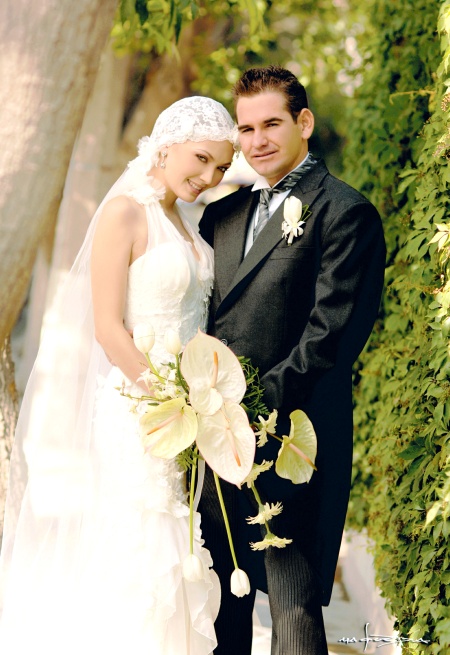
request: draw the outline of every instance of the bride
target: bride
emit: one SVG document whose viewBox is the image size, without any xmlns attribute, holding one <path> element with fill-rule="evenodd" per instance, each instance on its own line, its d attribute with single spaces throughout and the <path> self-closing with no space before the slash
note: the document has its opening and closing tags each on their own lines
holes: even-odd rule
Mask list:
<svg viewBox="0 0 450 655">
<path fill-rule="evenodd" d="M 51 314 L 52 331 L 43 340 L 24 398 L 13 452 L 0 569 L 0 652 L 4 655 L 43 653 L 50 655 L 207 655 L 217 646 L 213 624 L 220 604 L 220 589 L 208 551 L 202 545 L 199 513 L 196 518 L 194 551 L 203 562 L 204 580 L 193 582 L 183 578 L 182 564 L 188 552 L 189 512 L 185 497 L 184 477 L 175 460 L 159 460 L 143 452 L 138 433 L 139 405 L 128 398 L 148 391 L 140 377 L 146 366 L 129 333 L 139 323 L 152 323 L 156 339 L 151 358 L 159 363 L 169 358 L 163 344 L 166 331 L 176 330 L 183 345 L 201 328 L 205 329 L 213 272 L 213 252 L 178 209 L 176 198 L 192 203 L 202 191 L 219 184 L 233 157 L 234 124 L 225 107 L 210 98 L 192 97 L 177 101 L 160 115 L 150 136 L 139 141 L 139 153 L 106 196 L 93 218 L 84 243 Z"/>
</svg>

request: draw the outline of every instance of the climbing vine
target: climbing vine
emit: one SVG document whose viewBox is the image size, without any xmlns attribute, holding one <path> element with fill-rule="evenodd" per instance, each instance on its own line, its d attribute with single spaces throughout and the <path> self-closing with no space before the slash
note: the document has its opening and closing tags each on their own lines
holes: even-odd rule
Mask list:
<svg viewBox="0 0 450 655">
<path fill-rule="evenodd" d="M 357 386 L 355 416 L 357 437 L 353 491 L 349 521 L 353 525 L 366 526 L 373 541 L 378 581 L 402 637 L 429 640 L 429 646 L 405 643 L 404 652 L 444 653 L 450 646 L 449 496 L 450 492 L 450 357 L 449 350 L 450 318 L 450 188 L 449 86 L 450 0 L 439 3 L 379 0 L 373 4 L 374 33 L 365 50 L 365 79 L 355 105 L 356 120 L 347 151 L 348 175 L 378 207 L 384 220 L 388 249 L 388 263 L 382 317 L 356 371 Z"/>
</svg>

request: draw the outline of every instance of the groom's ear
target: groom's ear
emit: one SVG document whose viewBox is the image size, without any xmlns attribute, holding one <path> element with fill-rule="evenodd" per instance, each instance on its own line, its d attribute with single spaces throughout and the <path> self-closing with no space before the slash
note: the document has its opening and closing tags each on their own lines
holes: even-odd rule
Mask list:
<svg viewBox="0 0 450 655">
<path fill-rule="evenodd" d="M 301 130 L 301 135 L 304 140 L 308 140 L 311 136 L 313 132 L 314 128 L 314 116 L 312 112 L 307 108 L 303 108 L 300 112 L 297 117 L 297 124 Z"/>
</svg>

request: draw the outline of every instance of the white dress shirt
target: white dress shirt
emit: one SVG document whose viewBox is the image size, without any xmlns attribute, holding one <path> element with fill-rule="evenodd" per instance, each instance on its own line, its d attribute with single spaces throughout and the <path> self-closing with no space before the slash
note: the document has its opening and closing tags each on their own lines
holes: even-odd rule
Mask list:
<svg viewBox="0 0 450 655">
<path fill-rule="evenodd" d="M 259 218 L 259 204 L 258 204 L 249 223 L 244 252 L 244 256 L 246 256 L 253 244 L 253 234 Z M 278 193 L 273 194 L 269 203 L 269 218 L 271 218 L 273 214 L 283 202 L 293 189 L 288 189 L 288 190 Z M 252 192 L 258 191 L 263 188 L 270 189 L 271 187 L 264 176 L 258 176 L 252 188 Z M 298 166 L 292 170 L 296 170 L 302 166 L 306 160 L 309 154 L 309 151 L 306 156 Z M 274 185 L 276 187 L 291 172 L 290 172 Z"/>
</svg>

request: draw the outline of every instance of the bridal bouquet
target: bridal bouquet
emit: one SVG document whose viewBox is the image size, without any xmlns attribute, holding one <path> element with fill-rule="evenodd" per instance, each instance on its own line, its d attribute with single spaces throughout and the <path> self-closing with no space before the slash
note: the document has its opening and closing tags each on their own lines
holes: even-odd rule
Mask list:
<svg viewBox="0 0 450 655">
<path fill-rule="evenodd" d="M 262 400 L 263 390 L 256 371 L 247 359 L 237 357 L 223 342 L 200 331 L 183 348 L 177 333 L 168 329 L 164 339 L 165 350 L 175 359 L 157 367 L 150 355 L 155 339 L 152 325 L 138 324 L 133 331 L 133 339 L 138 350 L 144 354 L 148 367 L 142 377 L 148 388 L 148 394 L 139 399 L 148 402 L 140 421 L 141 440 L 145 451 L 156 457 L 171 459 L 176 457 L 186 471 L 190 469 L 190 553 L 183 566 L 184 576 L 191 580 L 201 578 L 201 566 L 193 552 L 193 508 L 198 460 L 203 459 L 212 468 L 235 568 L 231 582 L 231 590 L 237 595 L 247 594 L 250 588 L 247 576 L 238 566 L 220 486 L 220 478 L 241 487 L 244 483 L 252 490 L 258 505 L 258 515 L 247 519 L 248 523 L 259 524 L 266 530 L 262 541 L 250 544 L 255 551 L 271 547 L 285 547 L 291 540 L 276 536 L 269 528 L 269 520 L 282 511 L 281 503 L 263 503 L 256 489 L 255 482 L 259 475 L 273 466 L 273 461 L 254 463 L 256 448 L 264 445 L 270 437 L 277 439 L 281 444 L 275 466 L 276 474 L 295 483 L 308 482 L 312 476 L 317 444 L 313 426 L 304 412 L 297 410 L 291 413 L 290 434 L 280 437 L 275 434 L 277 411 L 269 413 Z"/>
</svg>

